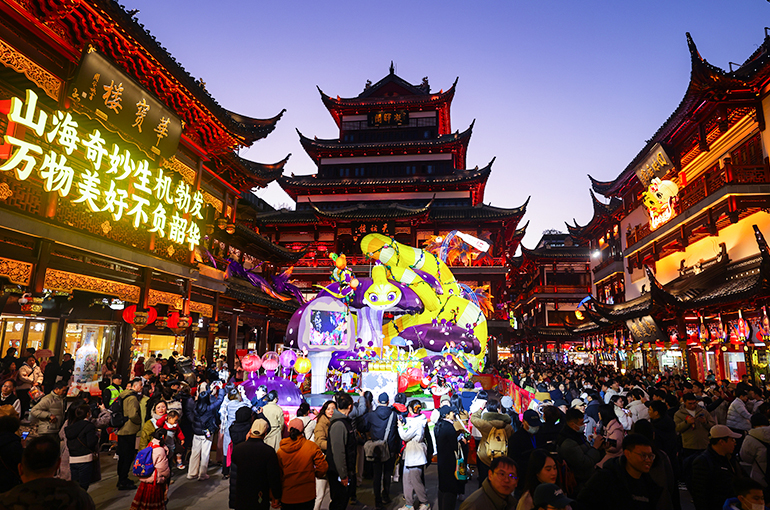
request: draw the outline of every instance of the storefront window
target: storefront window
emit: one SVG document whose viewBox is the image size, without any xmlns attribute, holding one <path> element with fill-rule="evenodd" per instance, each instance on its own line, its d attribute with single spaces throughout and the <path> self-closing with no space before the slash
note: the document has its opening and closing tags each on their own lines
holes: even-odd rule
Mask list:
<svg viewBox="0 0 770 510">
<path fill-rule="evenodd" d="M 36 350 L 49 349 L 52 347 L 48 345 L 47 346 L 45 341 L 46 333 L 46 323 L 43 321 L 38 321 L 28 320 L 26 325 L 28 329 L 27 336 L 27 340 L 24 348 L 33 348 Z"/>
<path fill-rule="evenodd" d="M 25 319 L 8 319 L 4 321 L 3 333 L 3 343 L 2 352 L 4 356 L 7 350 L 7 349 L 13 347 L 17 349 L 17 356 L 20 354 L 22 341 L 23 341 Z"/>
<path fill-rule="evenodd" d="M 151 356 L 156 356 L 160 353 L 165 358 L 169 358 L 173 351 L 182 352 L 184 343 L 184 336 L 143 334 L 140 334 L 135 337 L 132 364 L 135 363 L 139 356 L 145 356 L 145 361 Z"/>
<path fill-rule="evenodd" d="M 51 344 L 53 335 L 49 335 L 49 339 L 46 344 L 46 336 L 48 324 L 45 320 L 18 318 L 8 319 L 2 320 L 2 355 L 5 355 L 8 348 L 13 347 L 17 349 L 16 355 L 19 356 L 27 348 L 34 348 L 35 350 L 48 349 L 53 349 Z"/>
<path fill-rule="evenodd" d="M 207 337 L 198 337 L 196 336 L 194 341 L 193 354 L 193 358 L 196 362 L 206 355 L 205 353 L 207 341 Z"/>
<path fill-rule="evenodd" d="M 214 345 L 214 355 L 213 353 L 215 359 L 222 355 L 227 355 L 228 343 L 228 338 L 224 337 L 216 337 Z"/>
<path fill-rule="evenodd" d="M 658 353 L 658 360 L 659 366 L 661 370 L 678 368 L 676 369 L 682 369 L 683 365 L 683 360 L 681 351 L 673 350 L 666 350 Z"/>
<path fill-rule="evenodd" d="M 92 339 L 98 355 L 99 370 L 107 356 L 115 356 L 113 349 L 117 332 L 117 326 L 111 325 L 88 324 L 84 323 L 71 323 L 67 325 L 64 340 L 64 346 L 63 353 L 68 353 L 75 357 L 79 348 L 83 346 L 86 339 L 87 330 Z"/>
<path fill-rule="evenodd" d="M 726 352 L 725 351 L 724 356 L 726 376 L 730 381 L 737 382 L 741 380 L 742 375 L 746 374 L 746 366 L 744 353 Z"/>
</svg>

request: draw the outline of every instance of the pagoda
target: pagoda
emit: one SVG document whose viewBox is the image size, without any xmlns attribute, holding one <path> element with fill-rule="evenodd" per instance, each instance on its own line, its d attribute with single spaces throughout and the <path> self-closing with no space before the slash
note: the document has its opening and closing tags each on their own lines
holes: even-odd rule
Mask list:
<svg viewBox="0 0 770 510">
<path fill-rule="evenodd" d="M 456 230 L 486 241 L 492 246 L 486 253 L 475 253 L 448 261 L 459 280 L 473 288 L 489 286 L 490 295 L 499 296 L 504 288 L 508 260 L 516 250 L 526 228 L 518 228 L 528 204 L 510 209 L 483 204 L 484 192 L 494 159 L 482 167 L 466 168 L 466 156 L 474 123 L 461 131 L 452 131 L 450 107 L 456 91 L 457 80 L 445 91 L 432 92 L 427 77 L 415 86 L 397 75 L 391 62 L 390 73 L 376 83 L 367 82 L 363 92 L 352 98 L 331 97 L 319 89 L 322 101 L 339 129 L 339 137 L 335 139 L 309 138 L 298 132 L 302 147 L 317 166 L 317 173 L 309 175 L 279 177 L 278 182 L 296 203 L 296 210 L 271 211 L 257 214 L 255 219 L 261 234 L 287 248 L 308 250 L 295 267 L 294 276 L 304 280 L 297 284 L 309 295 L 316 293 L 313 284 L 327 282 L 332 261 L 328 257 L 329 252 L 344 253 L 355 271 L 363 273 L 368 270 L 368 263 L 358 247 L 359 239 L 369 233 L 382 233 L 411 246 L 425 247 Z"/>
</svg>

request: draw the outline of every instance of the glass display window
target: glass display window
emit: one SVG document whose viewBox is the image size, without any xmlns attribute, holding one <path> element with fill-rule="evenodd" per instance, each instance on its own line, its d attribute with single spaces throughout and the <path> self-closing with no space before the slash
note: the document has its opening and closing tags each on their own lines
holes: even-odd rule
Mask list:
<svg viewBox="0 0 770 510">
<path fill-rule="evenodd" d="M 25 349 L 30 347 L 36 350 L 47 349 L 53 349 L 53 343 L 55 335 L 48 334 L 48 328 L 52 327 L 52 321 L 46 321 L 42 319 L 29 319 L 22 317 L 15 317 L 2 319 L 2 355 L 5 355 L 7 349 L 13 347 L 17 349 L 16 355 L 19 356 Z"/>
<path fill-rule="evenodd" d="M 27 336 L 24 348 L 34 348 L 35 350 L 52 349 L 50 342 L 46 342 L 46 328 L 47 326 L 45 321 L 35 320 L 26 320 Z"/>
<path fill-rule="evenodd" d="M 200 360 L 205 356 L 207 341 L 207 337 L 200 337 L 196 336 L 194 340 L 193 353 L 193 358 L 196 363 Z"/>
<path fill-rule="evenodd" d="M 744 353 L 740 352 L 724 352 L 725 372 L 726 378 L 733 382 L 739 382 L 744 374 L 746 374 L 746 362 Z"/>
<path fill-rule="evenodd" d="M 7 319 L 3 320 L 3 331 L 2 352 L 3 356 L 9 348 L 13 347 L 17 349 L 17 357 L 21 351 L 24 335 L 25 323 L 25 319 L 20 318 L 18 319 Z"/>
<path fill-rule="evenodd" d="M 95 352 L 97 363 L 97 376 L 101 365 L 108 356 L 115 357 L 114 348 L 117 331 L 118 326 L 112 325 L 81 323 L 69 323 L 66 328 L 64 338 L 64 343 L 62 354 L 67 353 L 71 354 L 77 361 L 78 352 L 89 343 L 93 343 L 93 349 L 90 347 L 80 353 L 84 355 L 88 354 L 89 370 Z"/>
<path fill-rule="evenodd" d="M 139 334 L 134 337 L 132 352 L 132 366 L 140 356 L 145 356 L 145 361 L 151 356 L 155 356 L 160 353 L 165 358 L 169 358 L 173 351 L 183 352 L 184 340 L 184 336 L 145 334 Z"/>
</svg>

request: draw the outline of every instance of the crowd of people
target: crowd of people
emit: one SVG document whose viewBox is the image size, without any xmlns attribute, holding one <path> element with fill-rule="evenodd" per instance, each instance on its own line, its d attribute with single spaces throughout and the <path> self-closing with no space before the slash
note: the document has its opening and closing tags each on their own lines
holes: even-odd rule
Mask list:
<svg viewBox="0 0 770 510">
<path fill-rule="evenodd" d="M 80 508 L 94 508 L 87 490 L 102 476 L 98 452 L 111 450 L 117 458 L 117 490 L 135 491 L 131 510 L 164 509 L 169 500 L 169 487 L 179 475 L 198 481 L 208 480 L 212 462 L 221 468 L 221 480 L 228 480 L 230 509 L 271 508 L 318 510 L 328 495 L 330 510 L 356 505 L 364 477 L 372 479 L 375 508 L 385 508 L 402 492 L 404 501 L 401 510 L 429 510 L 432 505 L 426 489 L 426 468 L 435 462 L 438 482 L 437 510 L 497 510 L 682 509 L 682 498 L 691 497 L 695 510 L 756 510 L 764 507 L 770 446 L 770 402 L 765 402 L 767 392 L 744 377 L 740 382 L 719 381 L 711 374 L 701 382 L 674 373 L 646 374 L 635 369 L 622 374 L 607 366 L 497 363 L 488 371 L 531 392 L 535 398 L 526 409 L 515 409 L 512 397 L 469 381 L 461 391 L 437 395 L 435 405 L 405 395 L 336 393 L 315 410 L 304 400 L 296 410 L 296 416 L 287 421 L 276 391 L 261 386 L 251 400 L 238 383 L 242 376 L 221 357 L 207 368 L 182 369 L 183 358 L 177 356 L 138 358 L 125 380 L 110 359 L 102 367 L 101 398 L 82 393 L 73 395 L 69 383 L 73 368 L 70 356 L 48 361 L 42 370 L 34 353 L 19 360 L 11 350 L 0 360 L 2 373 L 9 374 L 0 390 L 0 508 L 26 508 L 55 492 Z M 26 423 L 32 431 L 24 446 L 20 431 Z"/>
</svg>

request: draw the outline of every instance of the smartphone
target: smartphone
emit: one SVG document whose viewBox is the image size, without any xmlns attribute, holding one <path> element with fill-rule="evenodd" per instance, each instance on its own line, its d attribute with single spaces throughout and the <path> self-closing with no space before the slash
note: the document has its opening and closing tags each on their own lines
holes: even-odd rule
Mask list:
<svg viewBox="0 0 770 510">
<path fill-rule="evenodd" d="M 23 438 L 21 439 L 26 439 L 30 433 L 30 431 L 23 431 L 21 437 Z"/>
</svg>

